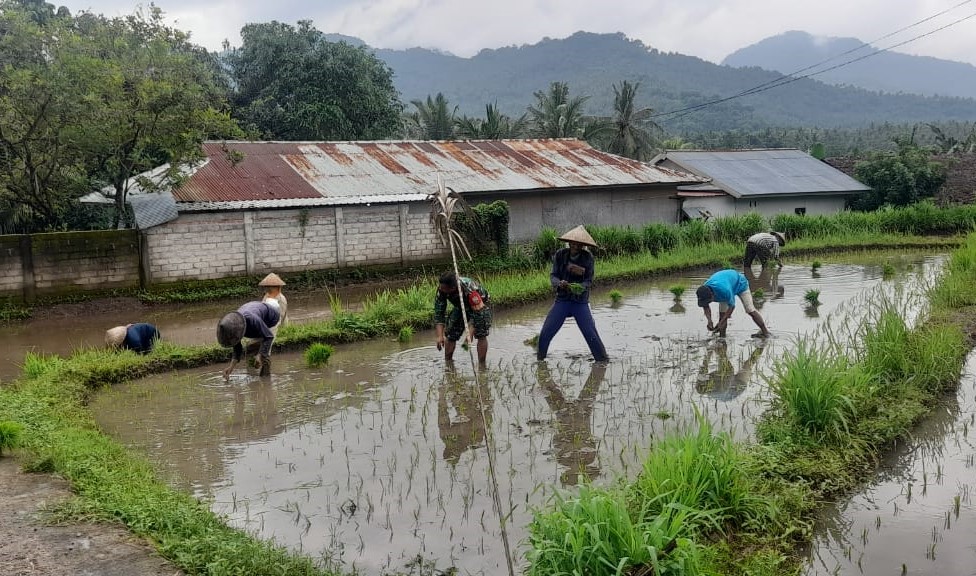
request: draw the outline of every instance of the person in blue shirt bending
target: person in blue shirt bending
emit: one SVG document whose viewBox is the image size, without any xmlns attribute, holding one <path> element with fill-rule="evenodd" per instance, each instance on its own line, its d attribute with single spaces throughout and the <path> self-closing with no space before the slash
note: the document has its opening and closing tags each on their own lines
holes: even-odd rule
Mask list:
<svg viewBox="0 0 976 576">
<path fill-rule="evenodd" d="M 584 337 L 595 360 L 600 361 L 609 360 L 603 343 L 596 329 L 589 305 L 589 293 L 594 274 L 594 256 L 584 247 L 589 246 L 596 247 L 596 244 L 582 224 L 558 238 L 567 242 L 568 247 L 561 249 L 554 254 L 550 280 L 556 294 L 554 303 L 545 320 L 539 336 L 537 356 L 539 360 L 545 360 L 551 341 L 569 316 L 574 317 L 579 328 Z"/>
<path fill-rule="evenodd" d="M 742 273 L 732 269 L 726 269 L 715 273 L 701 286 L 696 291 L 698 306 L 704 309 L 704 314 L 707 320 L 707 329 L 724 338 L 729 318 L 735 310 L 735 301 L 736 295 L 742 303 L 746 313 L 750 316 L 761 331 L 752 336 L 767 338 L 770 334 L 761 315 L 755 307 L 747 279 Z M 719 302 L 719 314 L 717 322 L 713 323 L 710 306 L 711 302 Z"/>
<path fill-rule="evenodd" d="M 147 323 L 135 323 L 122 326 L 117 326 L 107 331 L 105 338 L 106 345 L 111 348 L 131 350 L 140 354 L 147 354 L 151 352 L 156 343 L 161 338 L 160 333 L 154 325 Z"/>
</svg>

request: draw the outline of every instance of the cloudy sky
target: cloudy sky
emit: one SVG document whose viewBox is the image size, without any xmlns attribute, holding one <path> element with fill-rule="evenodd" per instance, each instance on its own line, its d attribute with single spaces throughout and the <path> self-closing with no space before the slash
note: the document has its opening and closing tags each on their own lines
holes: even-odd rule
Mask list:
<svg viewBox="0 0 976 576">
<path fill-rule="evenodd" d="M 180 28 L 191 32 L 195 42 L 216 50 L 225 38 L 235 45 L 239 43 L 239 30 L 244 23 L 277 20 L 292 23 L 300 19 L 311 19 L 319 30 L 357 36 L 376 48 L 430 47 L 448 51 L 460 56 L 471 56 L 481 49 L 535 43 L 544 37 L 563 38 L 579 30 L 594 32 L 622 32 L 658 49 L 693 55 L 716 62 L 737 49 L 786 30 L 802 30 L 818 36 L 845 36 L 871 41 L 947 9 L 964 4 L 939 17 L 876 44 L 885 47 L 976 13 L 976 0 L 480 0 L 154 0 Z M 901 47 L 897 51 L 961 61 L 976 65 L 976 17 Z M 140 2 L 134 0 L 47 0 L 75 11 L 89 10 L 115 16 L 132 12 Z"/>
</svg>

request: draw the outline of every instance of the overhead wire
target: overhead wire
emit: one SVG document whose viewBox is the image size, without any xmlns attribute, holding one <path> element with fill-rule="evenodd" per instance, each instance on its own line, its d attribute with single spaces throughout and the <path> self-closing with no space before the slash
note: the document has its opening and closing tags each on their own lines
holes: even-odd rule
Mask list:
<svg viewBox="0 0 976 576">
<path fill-rule="evenodd" d="M 941 31 L 975 17 L 976 13 L 969 14 L 937 28 L 892 45 L 820 70 L 799 76 L 795 75 L 815 68 L 824 64 L 868 47 L 873 43 L 886 39 L 938 17 L 976 0 L 966 0 L 940 12 L 901 28 L 872 41 L 791 73 L 766 82 L 729 96 L 674 110 L 654 114 L 648 118 L 662 118 L 671 116 L 675 119 L 683 117 L 695 111 L 746 96 L 759 93 L 847 66 L 854 63 L 901 46 Z"/>
</svg>

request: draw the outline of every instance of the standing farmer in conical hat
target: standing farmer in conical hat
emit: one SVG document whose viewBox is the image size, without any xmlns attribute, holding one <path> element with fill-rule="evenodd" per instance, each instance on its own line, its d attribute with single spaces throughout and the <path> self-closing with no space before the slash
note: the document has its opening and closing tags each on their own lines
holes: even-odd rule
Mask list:
<svg viewBox="0 0 976 576">
<path fill-rule="evenodd" d="M 280 315 L 280 319 L 277 325 L 271 327 L 273 334 L 277 335 L 278 328 L 282 326 L 286 323 L 288 302 L 285 296 L 282 292 L 282 287 L 286 285 L 284 281 L 275 273 L 269 273 L 258 285 L 264 289 L 264 296 L 262 301 L 270 305 L 278 308 Z"/>
<path fill-rule="evenodd" d="M 545 359 L 551 341 L 569 316 L 574 317 L 596 361 L 604 361 L 608 359 L 604 345 L 596 329 L 589 305 L 589 293 L 594 274 L 594 257 L 586 247 L 596 247 L 596 243 L 582 224 L 558 238 L 567 242 L 568 246 L 557 251 L 554 256 L 550 278 L 551 284 L 555 291 L 555 301 L 544 322 L 539 338 L 537 356 L 539 360 Z"/>
<path fill-rule="evenodd" d="M 217 326 L 217 339 L 220 346 L 233 348 L 233 357 L 230 365 L 223 371 L 224 379 L 228 379 L 235 366 L 244 358 L 244 348 L 241 341 L 245 337 L 261 341 L 256 363 L 261 375 L 266 377 L 270 372 L 270 351 L 274 338 L 271 326 L 277 325 L 280 320 L 280 314 L 277 308 L 262 302 L 247 302 L 235 312 L 228 313 L 220 320 Z"/>
</svg>

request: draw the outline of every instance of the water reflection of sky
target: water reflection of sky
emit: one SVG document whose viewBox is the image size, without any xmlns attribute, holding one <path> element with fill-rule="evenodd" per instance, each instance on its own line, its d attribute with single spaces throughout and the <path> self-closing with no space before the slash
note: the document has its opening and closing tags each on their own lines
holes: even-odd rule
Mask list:
<svg viewBox="0 0 976 576">
<path fill-rule="evenodd" d="M 537 333 L 548 303 L 498 312 L 491 337 L 488 372 L 476 377 L 466 353 L 458 348 L 454 367 L 447 367 L 432 345 L 432 332 L 418 333 L 410 346 L 382 339 L 339 347 L 328 368 L 304 369 L 299 355 L 275 354 L 273 376 L 264 380 L 242 372 L 225 384 L 217 366 L 157 376 L 100 393 L 92 408 L 102 428 L 148 454 L 174 483 L 213 501 L 214 510 L 227 514 L 233 523 L 318 557 L 324 553 L 371 574 L 402 567 L 418 555 L 472 574 L 504 572 L 504 559 L 489 487 L 486 432 L 494 434 L 503 507 L 511 513 L 511 535 L 522 542 L 532 507 L 542 504 L 557 487 L 570 488 L 582 476 L 599 483 L 636 472 L 647 449 L 663 435 L 694 426 L 696 409 L 720 428 L 746 439 L 764 405 L 763 376 L 800 335 L 821 333 L 829 322 L 838 333 L 849 328 L 868 302 L 884 291 L 909 304 L 945 258 L 915 255 L 895 258 L 900 274 L 892 281 L 881 280 L 881 263 L 825 263 L 815 278 L 808 266 L 787 266 L 774 278 L 755 279 L 768 285 L 761 309 L 775 337 L 766 342 L 749 338 L 755 327 L 745 314 L 735 313 L 726 339 L 708 339 L 703 315 L 694 305 L 694 289 L 705 275 L 665 278 L 654 282 L 616 286 L 624 295 L 620 305 L 611 305 L 605 285 L 592 294 L 595 320 L 613 360 L 605 367 L 591 362 L 581 335 L 570 320 L 553 341 L 548 361 L 539 365 L 525 340 Z M 821 304 L 812 316 L 802 297 L 807 289 L 821 289 Z M 680 283 L 687 287 L 682 311 L 667 288 Z"/>
</svg>

